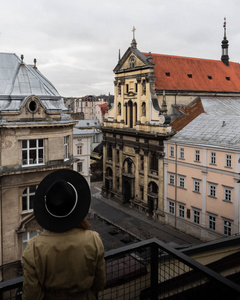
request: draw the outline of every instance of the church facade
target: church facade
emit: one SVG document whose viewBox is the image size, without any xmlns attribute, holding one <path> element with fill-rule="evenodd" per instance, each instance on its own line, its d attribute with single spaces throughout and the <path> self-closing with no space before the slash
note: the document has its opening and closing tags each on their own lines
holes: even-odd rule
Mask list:
<svg viewBox="0 0 240 300">
<path fill-rule="evenodd" d="M 224 23 L 224 38 L 222 42 L 222 55 L 221 60 L 213 60 L 182 57 L 141 52 L 137 48 L 135 32 L 131 45 L 120 59 L 114 70 L 115 76 L 115 92 L 114 104 L 108 112 L 108 116 L 102 129 L 103 133 L 103 183 L 102 194 L 110 199 L 115 199 L 160 221 L 165 222 L 163 197 L 164 191 L 164 173 L 163 161 L 164 155 L 163 142 L 169 140 L 176 133 L 171 126 L 177 116 L 173 115 L 175 105 L 187 105 L 200 96 L 240 96 L 240 68 L 238 63 L 229 62 L 228 51 L 228 42 L 226 38 L 226 27 Z"/>
</svg>

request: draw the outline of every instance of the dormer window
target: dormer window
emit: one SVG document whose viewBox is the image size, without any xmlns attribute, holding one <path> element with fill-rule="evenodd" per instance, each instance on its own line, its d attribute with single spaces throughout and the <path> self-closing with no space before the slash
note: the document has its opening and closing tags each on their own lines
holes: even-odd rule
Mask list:
<svg viewBox="0 0 240 300">
<path fill-rule="evenodd" d="M 168 77 L 170 77 L 170 72 L 166 72 L 165 75 Z"/>
<path fill-rule="evenodd" d="M 208 75 L 208 79 L 212 80 L 212 76 Z"/>
<path fill-rule="evenodd" d="M 230 81 L 230 77 L 226 77 L 226 80 Z"/>
<path fill-rule="evenodd" d="M 190 78 L 192 78 L 192 74 L 188 74 L 186 75 Z"/>
<path fill-rule="evenodd" d="M 135 63 L 136 61 L 135 56 L 131 56 L 129 60 L 129 67 L 131 68 L 135 68 Z"/>
</svg>

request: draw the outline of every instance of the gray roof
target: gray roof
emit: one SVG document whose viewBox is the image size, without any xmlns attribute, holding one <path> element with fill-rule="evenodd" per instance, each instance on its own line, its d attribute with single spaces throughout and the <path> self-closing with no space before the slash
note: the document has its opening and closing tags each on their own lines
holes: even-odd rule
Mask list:
<svg viewBox="0 0 240 300">
<path fill-rule="evenodd" d="M 16 54 L 12 53 L 0 53 L 0 111 L 19 111 L 24 102 L 29 95 L 34 95 L 40 98 L 44 106 L 49 110 L 67 110 L 64 104 L 63 98 L 61 97 L 56 89 L 50 81 L 45 77 L 41 73 L 36 67 L 32 65 L 28 65 L 22 62 Z"/>
<path fill-rule="evenodd" d="M 171 142 L 198 144 L 213 146 L 230 148 L 235 149 L 240 147 L 240 98 L 201 98 L 202 102 L 205 112 L 201 114 L 186 126 L 174 136 L 171 140 Z"/>
<path fill-rule="evenodd" d="M 73 135 L 86 135 L 93 136 L 95 134 L 95 130 L 93 128 L 92 130 L 82 129 L 73 128 Z"/>
<path fill-rule="evenodd" d="M 101 126 L 101 124 L 99 120 L 97 119 L 93 120 L 79 120 L 77 124 L 76 125 L 77 128 L 84 128 L 97 127 Z"/>
<path fill-rule="evenodd" d="M 218 97 L 201 97 L 202 104 L 205 112 L 208 114 L 212 114 L 217 116 L 232 115 L 236 115 L 240 116 L 240 97 L 226 97 L 222 98 Z"/>
</svg>

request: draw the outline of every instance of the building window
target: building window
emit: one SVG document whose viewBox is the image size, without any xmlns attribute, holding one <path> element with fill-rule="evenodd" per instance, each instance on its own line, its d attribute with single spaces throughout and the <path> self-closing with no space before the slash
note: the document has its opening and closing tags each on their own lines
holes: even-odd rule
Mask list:
<svg viewBox="0 0 240 300">
<path fill-rule="evenodd" d="M 158 173 L 158 156 L 156 152 L 152 152 L 151 154 L 150 163 L 150 169 L 153 171 L 157 171 Z"/>
<path fill-rule="evenodd" d="M 194 180 L 193 185 L 193 191 L 197 193 L 200 193 L 200 181 L 198 180 Z"/>
<path fill-rule="evenodd" d="M 169 174 L 169 184 L 171 185 L 175 185 L 175 175 L 171 174 Z"/>
<path fill-rule="evenodd" d="M 119 101 L 118 106 L 118 115 L 121 115 L 121 103 Z"/>
<path fill-rule="evenodd" d="M 228 188 L 224 188 L 224 200 L 230 202 L 232 202 L 232 189 Z"/>
<path fill-rule="evenodd" d="M 77 165 L 77 172 L 82 172 L 83 170 L 83 163 L 82 162 L 78 162 Z"/>
<path fill-rule="evenodd" d="M 37 235 L 37 231 L 33 231 L 29 232 L 24 232 L 22 235 L 22 251 L 23 253 L 25 249 L 27 244 L 30 239 Z"/>
<path fill-rule="evenodd" d="M 225 166 L 230 168 L 231 166 L 232 168 L 232 155 L 226 154 L 226 165 Z"/>
<path fill-rule="evenodd" d="M 211 152 L 210 155 L 210 164 L 216 165 L 216 152 Z"/>
<path fill-rule="evenodd" d="M 64 160 L 70 159 L 69 158 L 69 136 L 65 136 L 64 139 Z"/>
<path fill-rule="evenodd" d="M 195 150 L 195 160 L 196 162 L 200 162 L 200 150 Z"/>
<path fill-rule="evenodd" d="M 138 90 L 138 85 L 139 84 L 135 83 L 135 91 L 137 94 Z"/>
<path fill-rule="evenodd" d="M 174 146 L 170 146 L 170 157 L 174 157 Z"/>
<path fill-rule="evenodd" d="M 175 213 L 175 203 L 173 201 L 169 201 L 169 213 L 174 215 Z"/>
<path fill-rule="evenodd" d="M 36 185 L 32 185 L 24 189 L 24 190 L 22 194 L 22 211 L 29 211 L 33 209 L 34 199 L 35 194 L 37 187 Z"/>
<path fill-rule="evenodd" d="M 208 218 L 208 228 L 215 231 L 216 229 L 216 217 L 211 215 L 209 215 Z"/>
<path fill-rule="evenodd" d="M 126 84 L 126 93 L 129 93 L 129 86 L 130 85 Z"/>
<path fill-rule="evenodd" d="M 179 157 L 180 159 L 184 159 L 184 148 L 181 147 L 179 150 Z"/>
<path fill-rule="evenodd" d="M 82 146 L 77 146 L 77 154 L 80 155 L 82 154 Z"/>
<path fill-rule="evenodd" d="M 183 176 L 179 176 L 179 187 L 181 188 L 185 188 L 185 177 Z"/>
<path fill-rule="evenodd" d="M 196 224 L 200 224 L 200 211 L 196 210 L 193 210 L 193 222 Z"/>
<path fill-rule="evenodd" d="M 230 221 L 224 220 L 223 221 L 223 234 L 229 236 L 231 236 L 232 232 L 232 223 Z"/>
<path fill-rule="evenodd" d="M 216 192 L 217 186 L 214 184 L 209 184 L 209 196 L 212 197 L 216 198 Z"/>
<path fill-rule="evenodd" d="M 179 217 L 184 218 L 185 216 L 185 206 L 180 204 L 179 205 Z"/>
<path fill-rule="evenodd" d="M 44 148 L 43 139 L 36 139 L 34 140 L 23 140 L 22 143 L 22 165 L 24 166 L 39 165 L 44 164 Z"/>
</svg>

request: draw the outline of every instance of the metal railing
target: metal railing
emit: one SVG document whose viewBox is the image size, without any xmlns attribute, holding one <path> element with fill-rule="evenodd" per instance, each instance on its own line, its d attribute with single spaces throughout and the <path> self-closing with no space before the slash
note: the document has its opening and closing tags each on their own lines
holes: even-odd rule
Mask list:
<svg viewBox="0 0 240 300">
<path fill-rule="evenodd" d="M 106 266 L 107 282 L 104 291 L 98 293 L 98 300 L 123 300 L 138 299 L 142 300 L 147 299 L 172 299 L 205 299 L 240 299 L 240 286 L 227 278 L 222 276 L 179 251 L 169 246 L 155 238 L 143 241 L 116 249 L 108 251 L 105 256 Z M 5 282 L 0 283 L 0 299 L 21 299 L 16 297 L 16 292 L 20 298 L 20 289 L 23 281 L 23 277 L 19 277 Z M 234 270 L 228 269 L 225 273 L 226 276 L 232 276 L 236 271 L 236 267 Z"/>
</svg>

